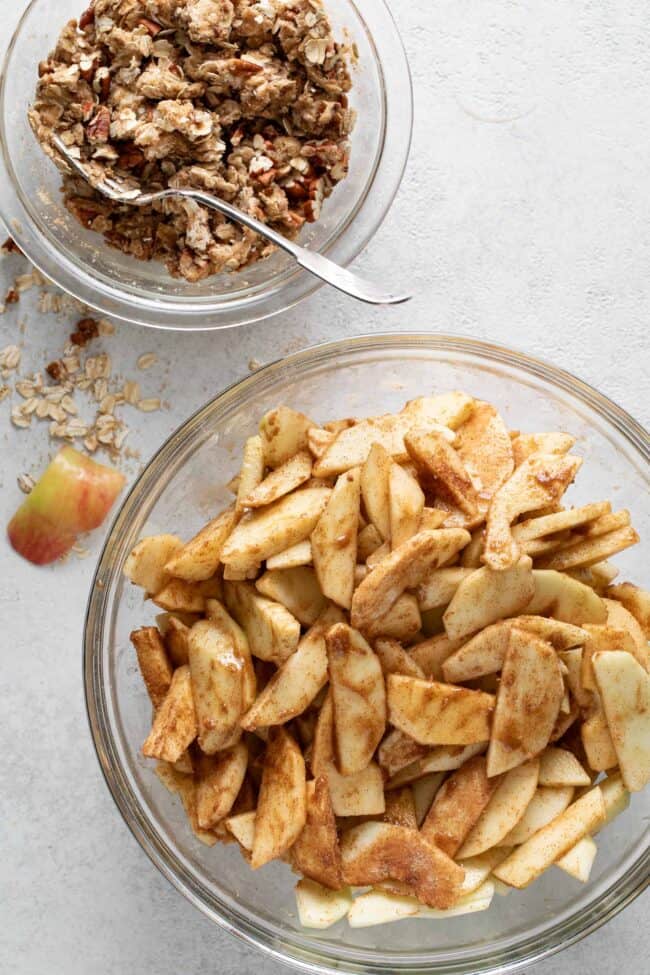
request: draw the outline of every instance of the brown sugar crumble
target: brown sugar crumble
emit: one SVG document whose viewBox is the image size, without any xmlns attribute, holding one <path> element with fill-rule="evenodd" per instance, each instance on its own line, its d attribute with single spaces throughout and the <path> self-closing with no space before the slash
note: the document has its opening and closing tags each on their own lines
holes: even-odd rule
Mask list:
<svg viewBox="0 0 650 975">
<path fill-rule="evenodd" d="M 70 340 L 75 346 L 84 347 L 94 338 L 98 336 L 99 332 L 99 328 L 97 320 L 90 318 L 83 318 L 77 323 L 76 328 L 70 335 Z"/>
<path fill-rule="evenodd" d="M 108 175 L 153 191 L 169 187 L 206 189 L 294 239 L 306 222 L 318 221 L 323 202 L 347 173 L 354 114 L 348 105 L 350 48 L 335 41 L 322 0 L 95 0 L 79 19 L 64 26 L 54 50 L 40 65 L 36 98 L 29 112 L 30 123 L 43 147 L 63 171 L 65 207 L 86 227 L 102 234 L 108 244 L 139 259 L 163 261 L 171 275 L 195 282 L 215 273 L 240 269 L 268 255 L 274 248 L 253 232 L 188 199 L 168 199 L 140 209 L 106 200 L 81 178 L 71 175 L 49 144 L 55 131 L 95 179 Z"/>
</svg>

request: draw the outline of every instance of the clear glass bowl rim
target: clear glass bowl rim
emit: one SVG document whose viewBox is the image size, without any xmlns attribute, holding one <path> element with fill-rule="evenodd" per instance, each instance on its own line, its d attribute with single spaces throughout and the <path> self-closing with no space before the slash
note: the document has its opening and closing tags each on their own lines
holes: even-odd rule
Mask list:
<svg viewBox="0 0 650 975">
<path fill-rule="evenodd" d="M 103 624 L 112 569 L 120 537 L 172 458 L 215 409 L 247 396 L 261 378 L 332 360 L 342 354 L 421 347 L 446 352 L 466 353 L 488 361 L 518 368 L 576 396 L 616 429 L 649 465 L 650 461 L 650 436 L 643 426 L 608 397 L 567 371 L 519 351 L 466 337 L 420 332 L 368 334 L 316 345 L 267 365 L 229 386 L 180 425 L 158 450 L 134 484 L 113 521 L 97 565 L 88 600 L 84 630 L 83 669 L 87 713 L 94 746 L 107 786 L 126 824 L 154 865 L 193 905 L 227 931 L 284 964 L 304 972 L 322 975 L 339 975 L 343 972 L 382 975 L 397 971 L 413 975 L 506 975 L 539 961 L 581 940 L 613 918 L 650 885 L 650 843 L 623 875 L 616 878 L 598 902 L 546 930 L 541 937 L 522 938 L 506 953 L 486 947 L 468 956 L 431 963 L 400 954 L 363 958 L 363 951 L 351 949 L 349 958 L 334 961 L 316 946 L 307 950 L 287 935 L 282 941 L 223 904 L 218 904 L 199 881 L 184 874 L 181 862 L 165 847 L 128 784 L 118 761 L 106 710 L 101 669 Z"/>
<path fill-rule="evenodd" d="M 0 116 L 0 205 L 10 217 L 0 211 L 0 218 L 33 265 L 65 291 L 96 311 L 130 323 L 169 330 L 214 330 L 258 322 L 291 308 L 323 287 L 323 282 L 291 263 L 262 286 L 229 299 L 226 291 L 214 305 L 205 299 L 163 299 L 160 295 L 131 293 L 95 278 L 80 260 L 73 260 L 60 253 L 32 221 L 12 178 L 14 170 Z M 413 87 L 406 51 L 387 0 L 369 0 L 366 10 L 360 0 L 346 0 L 357 14 L 371 41 L 380 78 L 384 122 L 381 146 L 365 188 L 352 209 L 330 237 L 322 251 L 345 267 L 353 262 L 374 237 L 390 210 L 401 183 L 409 157 L 413 128 Z M 30 0 L 15 26 L 0 65 L 0 106 L 3 102 L 8 68 L 14 49 L 33 10 L 41 0 Z M 377 26 L 371 31 L 368 21 L 373 20 Z"/>
</svg>

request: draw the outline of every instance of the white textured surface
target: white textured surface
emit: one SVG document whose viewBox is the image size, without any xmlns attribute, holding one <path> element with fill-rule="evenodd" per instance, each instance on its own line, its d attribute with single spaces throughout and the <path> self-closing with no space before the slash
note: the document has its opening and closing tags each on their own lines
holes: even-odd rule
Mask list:
<svg viewBox="0 0 650 975">
<path fill-rule="evenodd" d="M 407 177 L 390 217 L 357 266 L 417 292 L 411 305 L 385 312 L 371 311 L 323 290 L 292 313 L 258 326 L 220 334 L 172 335 L 121 326 L 107 347 L 126 374 L 134 374 L 137 355 L 155 349 L 161 361 L 142 381 L 151 396 L 164 376 L 168 410 L 134 420 L 132 443 L 146 458 L 184 417 L 221 388 L 246 373 L 251 357 L 262 362 L 318 341 L 364 331 L 418 328 L 467 334 L 518 347 L 570 369 L 617 400 L 643 422 L 650 420 L 647 329 L 650 318 L 650 198 L 648 192 L 648 92 L 650 88 L 650 8 L 646 2 L 461 0 L 394 0 L 393 7 L 410 55 L 416 90 L 416 132 Z M 262 972 L 266 975 L 282 970 L 215 928 L 191 908 L 154 869 L 124 827 L 102 781 L 89 739 L 83 703 L 80 654 L 81 624 L 93 558 L 39 571 L 14 558 L 1 540 L 0 615 L 3 625 L 0 818 L 2 834 L 0 969 L 22 975 L 95 975 Z M 565 975 L 577 969 L 607 975 L 621 969 L 640 975 L 650 952 L 646 898 L 580 945 L 537 966 L 536 975 Z M 49 450 L 45 438 L 10 429 L 7 401 L 0 405 L 0 522 L 4 525 L 20 500 L 15 475 L 41 469 Z M 25 340 L 25 370 L 38 367 L 60 348 L 66 322 L 38 317 L 28 294 L 0 320 L 0 345 Z M 0 267 L 2 290 L 21 264 L 13 256 Z"/>
</svg>

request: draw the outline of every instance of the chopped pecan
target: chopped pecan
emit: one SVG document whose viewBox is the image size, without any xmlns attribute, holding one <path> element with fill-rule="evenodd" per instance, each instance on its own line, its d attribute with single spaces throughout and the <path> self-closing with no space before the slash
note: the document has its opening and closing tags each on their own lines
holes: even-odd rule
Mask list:
<svg viewBox="0 0 650 975">
<path fill-rule="evenodd" d="M 100 106 L 94 116 L 86 126 L 86 136 L 89 142 L 93 144 L 98 143 L 107 143 L 110 132 L 111 112 L 106 106 Z"/>
<path fill-rule="evenodd" d="M 149 19 L 145 18 L 139 18 L 137 22 L 138 26 L 144 27 L 153 38 L 162 30 L 162 26 Z"/>
<path fill-rule="evenodd" d="M 7 292 L 5 298 L 5 304 L 11 304 L 19 302 L 19 294 L 15 288 L 10 288 Z"/>
<path fill-rule="evenodd" d="M 82 30 L 94 23 L 94 2 L 91 2 L 89 6 L 81 15 L 79 19 L 78 26 Z"/>
</svg>

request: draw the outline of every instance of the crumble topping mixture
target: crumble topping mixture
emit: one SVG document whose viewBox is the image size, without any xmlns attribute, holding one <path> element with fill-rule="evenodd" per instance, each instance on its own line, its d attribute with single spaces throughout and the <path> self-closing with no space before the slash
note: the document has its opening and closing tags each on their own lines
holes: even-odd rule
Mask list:
<svg viewBox="0 0 650 975">
<path fill-rule="evenodd" d="M 28 117 L 44 149 L 64 172 L 64 204 L 84 226 L 103 234 L 108 244 L 141 259 L 162 260 L 171 274 L 194 282 L 224 270 L 237 270 L 269 254 L 273 247 L 253 232 L 190 200 L 169 199 L 145 208 L 119 205 L 102 197 L 80 178 L 70 175 L 49 141 L 55 131 L 98 179 L 107 174 L 154 191 L 169 186 L 209 190 L 294 239 L 305 223 L 318 220 L 323 201 L 348 171 L 349 137 L 355 121 L 346 96 L 351 86 L 348 49 L 334 40 L 322 0 L 95 0 L 78 21 L 69 21 L 48 59 L 40 63 L 36 98 Z"/>
</svg>

